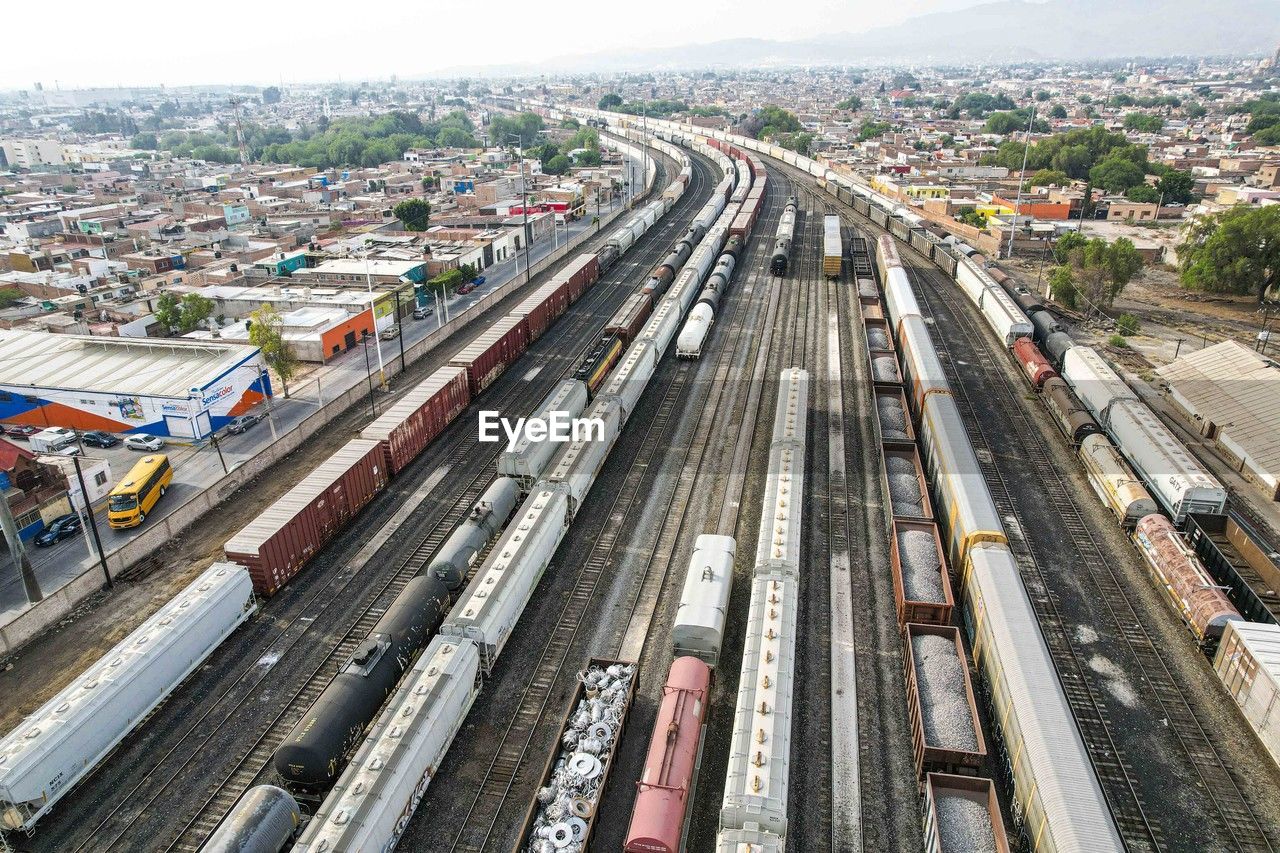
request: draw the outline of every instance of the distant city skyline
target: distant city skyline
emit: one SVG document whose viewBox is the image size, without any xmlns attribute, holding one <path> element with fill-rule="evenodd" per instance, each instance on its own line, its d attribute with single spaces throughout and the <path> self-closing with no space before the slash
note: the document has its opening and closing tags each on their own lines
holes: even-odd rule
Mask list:
<svg viewBox="0 0 1280 853">
<path fill-rule="evenodd" d="M 100 3 L 77 0 L 52 7 L 21 3 L 5 10 L 6 29 L 12 36 L 0 54 L 0 89 L 61 88 L 212 84 L 273 84 L 419 77 L 480 65 L 534 64 L 544 60 L 617 49 L 662 48 L 733 38 L 798 39 L 893 24 L 921 14 L 967 8 L 987 0 L 903 0 L 890 4 L 868 0 L 794 0 L 780 16 L 776 0 L 699 3 L 657 0 L 629 7 L 575 0 L 544 6 L 498 0 L 479 6 L 459 3 L 371 6 L 322 0 L 305 6 L 228 0 L 215 6 L 141 0 L 129 3 L 119 14 L 104 14 Z"/>
</svg>

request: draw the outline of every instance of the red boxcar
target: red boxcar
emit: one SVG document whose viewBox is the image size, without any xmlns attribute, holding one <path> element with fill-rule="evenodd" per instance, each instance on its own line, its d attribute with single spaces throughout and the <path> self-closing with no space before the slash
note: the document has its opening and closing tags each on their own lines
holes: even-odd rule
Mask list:
<svg viewBox="0 0 1280 853">
<path fill-rule="evenodd" d="M 690 655 L 673 660 L 664 689 L 642 775 L 637 784 L 637 795 L 624 849 L 628 853 L 678 853 L 691 801 L 691 791 L 699 760 L 702 729 L 708 702 L 711 670 L 704 662 Z"/>
<path fill-rule="evenodd" d="M 227 558 L 248 568 L 256 593 L 271 596 L 287 582 L 355 515 L 389 482 L 389 473 L 381 444 L 376 441 L 353 439 L 227 541 L 223 547 Z"/>
<path fill-rule="evenodd" d="M 1014 343 L 1012 349 L 1015 357 L 1023 368 L 1026 375 L 1034 388 L 1040 389 L 1046 380 L 1058 375 L 1049 362 L 1030 338 L 1020 337 Z"/>
<path fill-rule="evenodd" d="M 466 368 L 472 396 L 476 396 L 497 378 L 503 371 L 527 350 L 528 340 L 524 318 L 508 316 L 498 320 L 449 360 L 449 365 Z"/>
<path fill-rule="evenodd" d="M 422 451 L 466 406 L 471 398 L 466 370 L 460 367 L 446 366 L 433 373 L 406 394 L 361 432 L 361 438 L 380 442 L 387 465 L 392 474 L 397 474 L 418 456 Z"/>
<path fill-rule="evenodd" d="M 570 303 L 575 302 L 599 277 L 599 260 L 597 255 L 593 253 L 585 253 L 576 257 L 565 266 L 557 275 L 555 280 L 563 280 L 568 282 L 568 296 Z"/>
<path fill-rule="evenodd" d="M 531 343 L 537 340 L 553 322 L 567 310 L 569 301 L 567 282 L 552 281 L 541 286 L 522 302 L 509 316 L 515 318 L 524 318 L 528 342 Z"/>
<path fill-rule="evenodd" d="M 616 334 L 623 338 L 628 345 L 634 340 L 652 311 L 652 302 L 648 296 L 642 292 L 631 294 L 623 303 L 617 312 L 604 329 L 604 334 Z"/>
</svg>

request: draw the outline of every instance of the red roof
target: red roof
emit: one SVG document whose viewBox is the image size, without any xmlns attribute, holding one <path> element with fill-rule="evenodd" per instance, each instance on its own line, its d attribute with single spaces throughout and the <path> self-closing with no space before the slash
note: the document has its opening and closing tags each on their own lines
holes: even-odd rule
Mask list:
<svg viewBox="0 0 1280 853">
<path fill-rule="evenodd" d="M 12 471 L 16 467 L 18 458 L 34 459 L 34 454 L 23 448 L 5 439 L 0 439 L 0 470 L 7 471 Z"/>
</svg>

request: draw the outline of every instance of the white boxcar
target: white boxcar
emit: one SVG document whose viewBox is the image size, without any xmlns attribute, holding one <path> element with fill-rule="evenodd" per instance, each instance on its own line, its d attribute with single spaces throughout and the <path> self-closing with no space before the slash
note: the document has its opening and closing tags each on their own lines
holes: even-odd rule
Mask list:
<svg viewBox="0 0 1280 853">
<path fill-rule="evenodd" d="M 963 257 L 957 266 L 956 275 L 956 281 L 969 299 L 975 305 L 980 307 L 984 291 L 990 284 L 995 284 L 988 277 L 981 274 L 975 262 Z"/>
<path fill-rule="evenodd" d="M 1098 421 L 1101 426 L 1106 427 L 1106 411 L 1115 400 L 1137 400 L 1136 395 L 1095 349 L 1078 345 L 1068 349 L 1063 358 L 1062 376 L 1088 410 Z"/>
<path fill-rule="evenodd" d="M 1170 515 L 1175 524 L 1181 524 L 1189 513 L 1224 514 L 1228 495 L 1223 485 L 1199 464 L 1184 446 L 1142 402 L 1135 400 L 1119 400 L 1111 403 L 1105 426 L 1117 445 L 1155 497 Z"/>
<path fill-rule="evenodd" d="M 549 562 L 566 530 L 569 516 L 569 496 L 562 487 L 539 487 L 525 500 L 503 534 L 454 605 L 440 629 L 440 635 L 467 638 L 476 641 L 485 673 L 490 671 Z"/>
<path fill-rule="evenodd" d="M 560 445 L 546 475 L 545 483 L 564 484 L 571 498 L 570 513 L 571 519 L 588 493 L 618 436 L 622 420 L 622 411 L 618 399 L 601 394 L 594 402 L 583 419 L 589 423 L 587 432 L 582 438 Z"/>
<path fill-rule="evenodd" d="M 1086 436 L 1081 442 L 1079 451 L 1088 479 L 1098 496 L 1117 518 L 1123 527 L 1132 527 L 1144 516 L 1158 512 L 1159 508 L 1139 478 L 1125 462 L 1123 458 L 1106 436 L 1097 433 Z"/>
<path fill-rule="evenodd" d="M 661 300 L 653 313 L 648 319 L 638 336 L 637 340 L 649 342 L 653 346 L 655 353 L 660 354 L 665 353 L 679 325 L 681 310 L 679 301 L 671 298 Z"/>
<path fill-rule="evenodd" d="M 1003 543 L 1007 540 L 1000 515 L 980 468 L 968 434 L 952 396 L 933 393 L 924 400 L 920 430 L 927 469 L 936 498 L 943 508 L 937 515 L 947 521 L 942 526 L 945 532 L 950 566 L 962 576 L 965 571 L 965 556 L 976 543 L 985 541 Z"/>
<path fill-rule="evenodd" d="M 883 283 L 883 293 L 885 305 L 895 331 L 905 317 L 912 316 L 923 316 L 909 280 L 904 270 L 900 267 L 890 267 L 887 278 Z"/>
<path fill-rule="evenodd" d="M 499 454 L 497 466 L 498 473 L 514 477 L 527 489 L 542 474 L 557 448 L 557 444 L 548 440 L 533 441 L 523 432 L 518 438 L 510 442 L 505 450 Z M 552 412 L 564 413 L 571 418 L 577 418 L 585 410 L 588 400 L 588 393 L 584 382 L 572 379 L 566 379 L 556 386 L 531 417 L 535 419 L 549 420 Z"/>
<path fill-rule="evenodd" d="M 910 315 L 903 319 L 898 329 L 899 351 L 907 385 L 908 395 L 916 412 L 920 411 L 924 399 L 931 394 L 938 393 L 951 394 L 945 372 L 932 341 L 928 327 L 923 318 L 917 315 Z"/>
<path fill-rule="evenodd" d="M 716 844 L 716 853 L 783 853 L 783 839 L 776 835 L 760 829 L 723 829 L 718 832 Z"/>
<path fill-rule="evenodd" d="M 598 398 L 615 398 L 621 406 L 621 416 L 623 423 L 633 411 L 655 369 L 657 360 L 657 351 L 651 343 L 642 339 L 633 343 L 625 353 L 622 361 L 610 376 L 598 394 Z"/>
<path fill-rule="evenodd" d="M 1228 693 L 1236 703 L 1275 762 L 1280 765 L 1280 625 L 1234 621 L 1228 622 L 1214 660 L 1214 669 Z"/>
<path fill-rule="evenodd" d="M 629 224 L 618 228 L 611 234 L 607 241 L 607 245 L 616 249 L 621 254 L 626 252 L 635 241 L 635 237 Z"/>
<path fill-rule="evenodd" d="M 26 831 L 178 686 L 230 633 L 257 609 L 248 570 L 236 564 L 219 562 L 212 566 L 0 741 L 0 804 L 4 809 L 0 827 Z"/>
<path fill-rule="evenodd" d="M 736 543 L 733 537 L 704 534 L 697 537 L 687 570 L 680 601 L 672 631 L 673 656 L 693 655 L 714 668 L 717 664 L 723 641 L 724 627 L 732 582 Z"/>
<path fill-rule="evenodd" d="M 434 638 L 388 703 L 354 757 L 293 848 L 296 853 L 380 853 L 393 850 L 477 696 L 479 687 L 479 656 L 474 642 L 438 636 Z"/>
<path fill-rule="evenodd" d="M 970 613 L 968 623 L 976 665 L 985 675 L 993 709 L 992 717 L 1001 727 L 1007 756 L 1011 756 L 1014 794 L 1026 826 L 1036 828 L 1037 852 L 1088 851 L 1092 853 L 1121 853 L 1124 849 L 1080 735 L 1012 554 L 1005 545 L 984 543 L 972 549 L 966 584 Z"/>
<path fill-rule="evenodd" d="M 687 320 L 676 341 L 676 356 L 680 358 L 697 359 L 701 356 L 703 347 L 708 337 L 714 318 L 714 313 L 710 305 L 698 303 L 690 312 Z"/>
<path fill-rule="evenodd" d="M 721 830 L 760 828 L 786 839 L 788 780 L 790 757 L 799 581 L 780 574 L 763 574 L 753 579 L 750 605 L 727 772 L 719 824 Z"/>
</svg>

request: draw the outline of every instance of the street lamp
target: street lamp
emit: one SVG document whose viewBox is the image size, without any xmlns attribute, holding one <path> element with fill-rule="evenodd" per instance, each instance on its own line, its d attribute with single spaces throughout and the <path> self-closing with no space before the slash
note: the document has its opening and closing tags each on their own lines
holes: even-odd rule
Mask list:
<svg viewBox="0 0 1280 853">
<path fill-rule="evenodd" d="M 376 419 L 377 415 L 371 374 L 373 369 L 370 364 L 367 343 L 369 336 L 367 331 L 363 332 L 361 341 L 366 363 L 366 375 L 368 383 L 369 396 L 372 416 Z"/>
<path fill-rule="evenodd" d="M 365 267 L 367 290 L 370 297 L 370 310 L 373 317 L 375 340 L 380 379 L 379 383 L 381 387 L 386 388 L 385 369 L 380 344 L 380 339 L 377 334 L 377 313 L 373 290 L 369 258 L 370 249 L 366 247 L 363 253 L 363 258 Z"/>
</svg>

